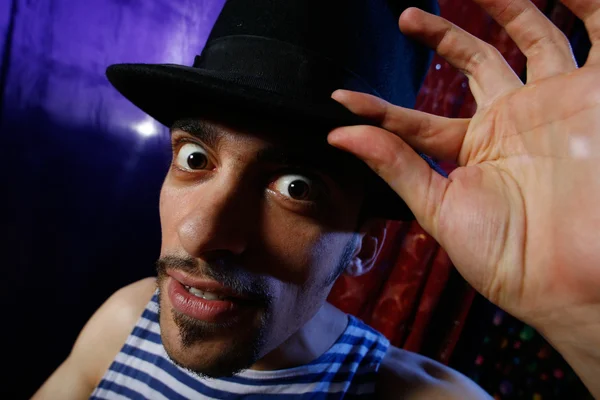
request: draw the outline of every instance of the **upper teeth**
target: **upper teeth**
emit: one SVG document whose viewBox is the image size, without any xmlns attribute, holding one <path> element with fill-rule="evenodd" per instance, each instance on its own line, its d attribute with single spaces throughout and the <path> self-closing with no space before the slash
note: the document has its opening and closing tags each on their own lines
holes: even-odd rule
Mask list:
<svg viewBox="0 0 600 400">
<path fill-rule="evenodd" d="M 193 287 L 185 286 L 188 291 L 192 294 L 198 297 L 200 297 L 207 300 L 214 300 L 223 299 L 224 297 L 210 292 L 206 292 L 195 288 Z"/>
</svg>

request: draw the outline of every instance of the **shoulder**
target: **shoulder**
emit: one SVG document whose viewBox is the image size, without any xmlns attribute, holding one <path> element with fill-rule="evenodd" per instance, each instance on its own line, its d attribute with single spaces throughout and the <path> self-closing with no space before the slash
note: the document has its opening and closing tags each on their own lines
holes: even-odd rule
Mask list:
<svg viewBox="0 0 600 400">
<path fill-rule="evenodd" d="M 46 381 L 33 397 L 35 399 L 76 399 L 89 397 L 120 350 L 154 292 L 156 285 L 154 278 L 147 278 L 129 285 L 115 292 L 93 315 L 86 324 L 79 335 L 68 357 Z"/>
<path fill-rule="evenodd" d="M 82 330 L 77 339 L 69 358 L 75 363 L 89 371 L 90 378 L 96 385 L 123 345 L 153 294 L 156 287 L 156 278 L 145 278 L 120 289 L 110 296 L 91 317 Z"/>
<path fill-rule="evenodd" d="M 449 400 L 456 399 L 466 400 L 475 399 L 490 399 L 489 395 L 471 380 L 457 371 L 424 356 L 394 347 L 390 346 L 381 364 L 378 376 L 377 387 L 378 399 L 426 399 L 430 400 L 441 399 Z"/>
</svg>

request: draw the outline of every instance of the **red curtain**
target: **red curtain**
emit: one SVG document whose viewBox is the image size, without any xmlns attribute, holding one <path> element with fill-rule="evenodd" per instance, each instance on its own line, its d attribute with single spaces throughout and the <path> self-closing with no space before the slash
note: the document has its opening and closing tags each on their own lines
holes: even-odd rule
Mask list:
<svg viewBox="0 0 600 400">
<path fill-rule="evenodd" d="M 447 364 L 461 333 L 475 294 L 474 290 L 462 279 L 449 291 L 447 287 L 451 277 L 457 275 L 445 251 L 416 222 L 410 223 L 389 222 L 387 238 L 375 268 L 363 277 L 342 276 L 335 284 L 328 300 L 343 311 L 357 316 L 385 335 L 395 346 L 419 353 L 427 346 L 429 356 L 443 363 Z M 418 99 L 416 109 L 448 117 L 471 117 L 476 109 L 476 105 L 468 87 L 468 79 L 436 54 Z M 526 60 L 514 43 L 503 30 L 473 2 L 460 0 L 440 0 L 441 15 L 469 32 L 491 44 L 500 51 L 517 74 L 524 75 Z M 567 9 L 559 4 L 550 8 L 550 17 L 567 34 L 576 20 Z M 442 325 L 433 318 L 442 306 L 444 310 Z M 535 4 L 544 12 L 548 6 L 546 0 L 536 0 Z M 441 164 L 449 172 L 455 167 L 450 164 Z M 431 329 L 436 329 L 437 334 L 432 334 Z"/>
</svg>

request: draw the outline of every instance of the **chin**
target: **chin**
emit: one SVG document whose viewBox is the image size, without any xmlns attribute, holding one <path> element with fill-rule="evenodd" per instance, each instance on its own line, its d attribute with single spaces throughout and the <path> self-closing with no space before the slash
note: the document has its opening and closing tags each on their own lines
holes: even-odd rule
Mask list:
<svg viewBox="0 0 600 400">
<path fill-rule="evenodd" d="M 198 320 L 177 312 L 168 303 L 168 299 L 161 296 L 159 318 L 162 342 L 166 352 L 170 358 L 175 364 L 200 376 L 213 378 L 231 376 L 252 366 L 262 355 L 265 344 L 265 330 L 264 318 L 258 317 L 243 325 L 245 329 L 240 329 L 239 323 L 231 325 L 224 323 L 217 324 Z"/>
</svg>

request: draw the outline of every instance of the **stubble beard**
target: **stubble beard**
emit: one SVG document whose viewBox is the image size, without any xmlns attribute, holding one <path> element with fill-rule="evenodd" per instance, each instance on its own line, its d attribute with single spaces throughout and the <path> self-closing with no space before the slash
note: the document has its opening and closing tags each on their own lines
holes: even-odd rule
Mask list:
<svg viewBox="0 0 600 400">
<path fill-rule="evenodd" d="M 215 378 L 230 376 L 249 368 L 265 355 L 264 350 L 268 341 L 268 321 L 271 320 L 272 302 L 265 300 L 265 306 L 262 311 L 257 329 L 253 327 L 254 332 L 242 339 L 236 336 L 219 357 L 204 363 L 200 362 L 194 366 L 186 365 L 178 361 L 170 344 L 163 341 L 163 345 L 171 360 L 177 365 L 201 377 Z M 180 313 L 171 308 L 170 313 L 178 330 L 181 348 L 185 350 L 191 350 L 208 339 L 214 339 L 220 332 L 235 329 L 235 323 L 209 323 L 195 319 Z M 347 243 L 345 248 L 336 268 L 323 284 L 323 290 L 328 289 L 343 272 L 351 260 L 358 236 L 354 235 L 352 239 Z M 167 277 L 164 266 L 160 264 L 159 259 L 157 285 L 159 289 L 158 295 L 159 305 L 159 321 L 161 313 L 161 289 Z M 228 279 L 228 283 L 237 284 L 235 279 Z"/>
<path fill-rule="evenodd" d="M 163 341 L 163 345 L 167 354 L 173 363 L 203 378 L 215 378 L 232 376 L 250 367 L 259 360 L 265 347 L 267 335 L 266 317 L 263 313 L 260 319 L 259 328 L 251 327 L 254 331 L 244 337 L 235 336 L 225 348 L 217 357 L 210 359 L 200 359 L 192 365 L 188 365 L 179 361 L 176 353 L 168 342 Z M 203 342 L 216 338 L 218 334 L 235 328 L 234 324 L 228 323 L 210 323 L 195 319 L 171 309 L 170 313 L 178 331 L 179 345 L 182 351 L 191 351 L 201 346 Z M 159 288 L 158 296 L 159 300 L 159 321 L 161 317 L 161 292 Z"/>
</svg>

